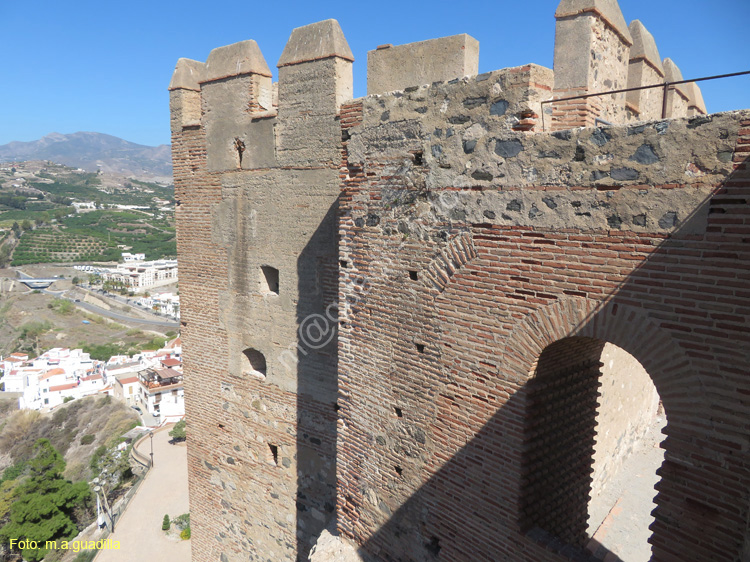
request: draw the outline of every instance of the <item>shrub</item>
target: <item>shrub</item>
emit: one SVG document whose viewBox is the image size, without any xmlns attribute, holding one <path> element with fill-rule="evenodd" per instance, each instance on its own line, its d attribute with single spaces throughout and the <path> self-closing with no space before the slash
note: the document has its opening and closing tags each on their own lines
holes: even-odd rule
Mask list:
<svg viewBox="0 0 750 562">
<path fill-rule="evenodd" d="M 190 513 L 186 513 L 172 519 L 172 523 L 177 529 L 181 531 L 190 528 Z"/>
<path fill-rule="evenodd" d="M 163 520 L 162 526 L 162 530 L 165 531 L 169 530 L 171 525 L 170 523 L 170 519 L 168 515 L 169 514 L 165 514 Z"/>
<path fill-rule="evenodd" d="M 107 453 L 107 449 L 103 444 L 97 448 L 92 457 L 90 461 L 90 467 L 93 473 L 99 473 L 99 462 L 102 457 Z"/>
<path fill-rule="evenodd" d="M 86 434 L 81 437 L 80 442 L 83 445 L 88 445 L 94 442 L 95 438 L 95 435 L 91 434 Z"/>
<path fill-rule="evenodd" d="M 186 440 L 186 424 L 185 420 L 180 420 L 169 432 L 170 437 L 172 437 L 175 442 L 180 442 Z"/>
<path fill-rule="evenodd" d="M 72 562 L 92 562 L 97 554 L 97 550 L 85 550 L 80 552 L 75 558 Z"/>
<path fill-rule="evenodd" d="M 190 528 L 186 528 L 180 532 L 180 538 L 184 540 L 189 540 L 191 537 L 191 532 Z"/>
</svg>

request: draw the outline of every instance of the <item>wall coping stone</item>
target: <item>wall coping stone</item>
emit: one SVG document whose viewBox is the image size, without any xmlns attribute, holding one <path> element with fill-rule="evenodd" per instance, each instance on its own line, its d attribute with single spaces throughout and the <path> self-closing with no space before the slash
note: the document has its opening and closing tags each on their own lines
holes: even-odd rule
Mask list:
<svg viewBox="0 0 750 562">
<path fill-rule="evenodd" d="M 199 83 L 202 77 L 205 68 L 205 64 L 188 58 L 180 58 L 176 65 L 168 90 L 186 89 L 189 90 L 199 91 L 200 87 Z"/>
<path fill-rule="evenodd" d="M 616 0 L 562 0 L 558 6 L 555 15 L 555 19 L 560 19 L 579 15 L 587 12 L 596 14 L 618 34 L 629 46 L 633 44 L 633 40 L 619 6 Z"/>
<path fill-rule="evenodd" d="M 354 58 L 352 52 L 337 20 L 329 19 L 323 21 L 296 28 L 292 32 L 279 60 L 277 66 L 279 68 L 290 65 L 333 57 L 338 57 L 353 62 Z"/>
<path fill-rule="evenodd" d="M 271 72 L 256 41 L 252 40 L 248 40 L 213 49 L 208 56 L 205 66 L 205 75 L 200 82 L 202 83 L 219 80 L 225 78 L 249 74 L 255 74 L 271 78 Z"/>
<path fill-rule="evenodd" d="M 641 58 L 650 65 L 663 77 L 664 75 L 664 70 L 655 40 L 653 36 L 639 20 L 634 20 L 630 23 L 629 30 L 633 40 L 633 44 L 630 51 L 630 61 L 633 62 Z"/>
</svg>

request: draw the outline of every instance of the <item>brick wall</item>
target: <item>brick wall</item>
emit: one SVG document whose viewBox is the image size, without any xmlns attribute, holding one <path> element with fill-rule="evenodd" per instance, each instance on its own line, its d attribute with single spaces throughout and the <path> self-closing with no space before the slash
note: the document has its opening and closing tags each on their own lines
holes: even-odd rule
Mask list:
<svg viewBox="0 0 750 562">
<path fill-rule="evenodd" d="M 538 527 L 570 544 L 584 546 L 587 540 L 588 505 L 592 483 L 593 461 L 596 426 L 596 418 L 602 363 L 600 359 L 605 344 L 600 340 L 580 338 L 565 338 L 550 345 L 540 355 L 533 377 L 525 388 L 525 413 L 522 467 L 521 511 L 519 525 L 523 533 Z"/>
<path fill-rule="evenodd" d="M 614 344 L 633 355 L 650 375 L 662 399 L 669 422 L 652 541 L 655 560 L 737 560 L 746 539 L 747 435 L 743 428 L 750 384 L 745 374 L 750 340 L 744 319 L 750 310 L 747 232 L 746 113 L 551 136 L 516 136 L 524 154 L 570 154 L 548 173 L 537 167 L 537 181 L 507 156 L 489 182 L 455 179 L 471 175 L 471 153 L 430 148 L 436 141 L 429 111 L 420 133 L 398 136 L 382 118 L 390 103 L 382 98 L 347 105 L 340 224 L 340 281 L 338 481 L 339 528 L 372 559 L 453 560 L 476 559 L 540 561 L 582 556 L 576 546 L 586 518 L 563 521 L 563 508 L 543 519 L 540 503 L 530 501 L 529 451 L 542 450 L 529 440 L 527 423 L 536 418 L 528 401 L 537 361 L 546 347 L 573 336 Z M 636 149 L 646 143 L 660 153 L 660 162 L 604 186 L 590 170 L 606 160 L 611 178 L 620 158 L 634 167 Z M 578 503 L 561 504 L 582 515 L 587 491 L 582 483 L 572 492 Z M 571 180 L 571 167 L 583 150 L 582 164 L 590 171 Z M 685 206 L 655 209 L 674 194 L 679 194 Z M 452 107 L 462 108 L 461 98 L 450 98 L 442 121 L 450 123 Z M 555 215 L 576 208 L 566 226 L 557 227 Z M 453 128 L 459 138 L 479 117 Z M 701 135 L 702 143 L 687 142 L 682 131 Z M 579 414 L 590 423 L 593 398 Z M 617 208 L 631 193 L 640 203 Z M 408 95 L 393 101 L 406 113 Z M 361 138 L 388 140 L 360 147 Z M 658 146 L 648 132 L 661 130 Z M 549 459 L 551 472 L 565 468 Z M 491 140 L 503 134 L 488 126 Z M 699 152 L 683 152 L 684 142 Z"/>
</svg>

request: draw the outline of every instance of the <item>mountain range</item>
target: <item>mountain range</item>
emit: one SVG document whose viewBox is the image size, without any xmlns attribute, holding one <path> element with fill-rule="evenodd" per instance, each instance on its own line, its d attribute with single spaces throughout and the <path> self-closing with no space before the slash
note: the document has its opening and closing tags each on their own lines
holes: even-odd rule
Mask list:
<svg viewBox="0 0 750 562">
<path fill-rule="evenodd" d="M 36 141 L 24 142 L 12 142 L 0 146 L 0 162 L 46 160 L 94 172 L 100 169 L 104 172 L 140 179 L 171 181 L 172 176 L 171 151 L 169 144 L 153 147 L 132 143 L 110 135 L 92 132 L 78 132 L 71 134 L 51 133 Z"/>
</svg>

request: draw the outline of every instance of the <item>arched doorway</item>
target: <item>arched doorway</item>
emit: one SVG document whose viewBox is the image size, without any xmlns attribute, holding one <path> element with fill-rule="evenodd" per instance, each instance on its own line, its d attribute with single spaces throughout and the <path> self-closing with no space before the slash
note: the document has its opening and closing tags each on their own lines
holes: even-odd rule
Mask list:
<svg viewBox="0 0 750 562">
<path fill-rule="evenodd" d="M 525 386 L 526 404 L 522 458 L 522 484 L 519 522 L 522 531 L 540 530 L 554 539 L 602 556 L 612 552 L 625 562 L 646 562 L 650 557 L 650 548 L 647 542 L 654 504 L 656 473 L 664 458 L 660 450 L 654 453 L 654 444 L 660 442 L 659 396 L 649 375 L 640 363 L 625 350 L 598 338 L 577 336 L 560 339 L 544 347 L 532 370 L 532 377 Z"/>
</svg>

